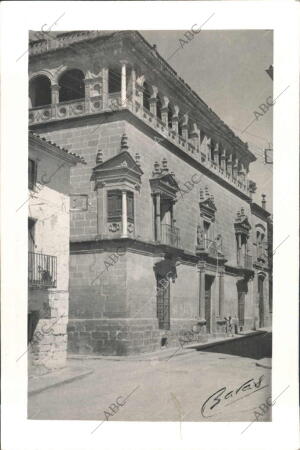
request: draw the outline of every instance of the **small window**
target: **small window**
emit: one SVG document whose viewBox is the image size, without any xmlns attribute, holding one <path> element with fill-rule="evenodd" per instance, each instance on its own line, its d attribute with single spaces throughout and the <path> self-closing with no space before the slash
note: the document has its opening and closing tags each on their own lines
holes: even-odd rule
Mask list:
<svg viewBox="0 0 300 450">
<path fill-rule="evenodd" d="M 107 198 L 108 201 L 107 206 L 107 212 L 108 222 L 122 222 L 122 192 L 117 190 L 115 191 L 109 191 Z M 134 222 L 134 198 L 132 192 L 127 192 L 127 218 L 128 222 Z"/>
<path fill-rule="evenodd" d="M 36 185 L 37 175 L 37 164 L 35 160 L 29 159 L 28 162 L 28 188 L 31 190 L 33 190 L 35 185 Z"/>
</svg>

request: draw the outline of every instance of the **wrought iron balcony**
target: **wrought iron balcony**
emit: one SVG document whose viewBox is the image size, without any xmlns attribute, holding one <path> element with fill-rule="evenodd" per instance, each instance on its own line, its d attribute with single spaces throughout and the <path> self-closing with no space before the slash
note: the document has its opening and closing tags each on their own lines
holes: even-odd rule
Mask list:
<svg viewBox="0 0 300 450">
<path fill-rule="evenodd" d="M 161 242 L 164 244 L 169 245 L 175 247 L 180 247 L 180 229 L 177 227 L 165 224 L 161 224 Z"/>
<path fill-rule="evenodd" d="M 39 253 L 28 252 L 28 283 L 29 287 L 52 288 L 56 287 L 57 277 L 57 257 L 43 254 Z"/>
</svg>

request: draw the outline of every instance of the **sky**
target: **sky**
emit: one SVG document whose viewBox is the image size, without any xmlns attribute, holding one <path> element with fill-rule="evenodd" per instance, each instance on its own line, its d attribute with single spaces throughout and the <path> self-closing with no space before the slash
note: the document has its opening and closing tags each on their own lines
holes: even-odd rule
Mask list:
<svg viewBox="0 0 300 450">
<path fill-rule="evenodd" d="M 222 31 L 202 30 L 189 41 L 184 35 L 185 30 L 175 31 L 139 31 L 150 44 L 156 44 L 158 52 L 208 105 L 244 142 L 248 142 L 249 148 L 257 157 L 257 161 L 251 164 L 249 177 L 257 183 L 257 191 L 254 197 L 254 201 L 261 205 L 261 193 L 267 194 L 267 209 L 272 213 L 272 164 L 264 164 L 264 149 L 272 147 L 272 139 L 273 133 L 272 124 L 273 120 L 272 107 L 263 107 L 264 113 L 259 107 L 268 100 L 269 104 L 273 95 L 273 81 L 265 71 L 273 62 L 273 32 L 266 30 L 226 30 Z M 186 43 L 180 42 L 183 38 Z"/>
</svg>

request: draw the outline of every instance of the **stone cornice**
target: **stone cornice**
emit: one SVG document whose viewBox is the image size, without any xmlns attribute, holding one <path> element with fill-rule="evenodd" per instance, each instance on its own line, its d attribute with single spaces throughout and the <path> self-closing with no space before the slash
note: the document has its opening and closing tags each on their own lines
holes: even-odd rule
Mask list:
<svg viewBox="0 0 300 450">
<path fill-rule="evenodd" d="M 125 120 L 137 127 L 144 132 L 147 132 L 152 139 L 161 137 L 161 134 L 157 131 L 153 130 L 148 124 L 136 116 L 129 110 L 124 109 L 115 113 L 113 112 L 103 112 L 91 114 L 83 116 L 68 118 L 66 119 L 54 120 L 50 122 L 43 122 L 29 125 L 31 129 L 35 130 L 39 129 L 44 130 L 40 132 L 48 131 L 54 128 L 59 129 L 61 128 L 61 123 L 69 122 L 72 128 L 71 122 L 74 121 L 81 124 L 81 126 L 85 126 L 89 121 L 97 125 L 98 123 L 97 119 L 100 115 L 104 115 L 108 118 L 102 123 L 110 123 L 109 116 L 113 117 L 112 118 L 111 122 Z M 194 158 L 191 155 L 184 151 L 174 143 L 166 139 L 164 139 L 161 145 L 163 145 L 179 157 L 198 170 L 209 178 L 217 182 L 222 186 L 249 203 L 251 203 L 251 197 L 224 179 Z"/>
<path fill-rule="evenodd" d="M 266 210 L 256 203 L 254 202 L 253 202 L 250 204 L 251 208 L 251 212 L 255 215 L 262 219 L 267 221 L 268 219 L 271 215 L 271 213 Z"/>
</svg>

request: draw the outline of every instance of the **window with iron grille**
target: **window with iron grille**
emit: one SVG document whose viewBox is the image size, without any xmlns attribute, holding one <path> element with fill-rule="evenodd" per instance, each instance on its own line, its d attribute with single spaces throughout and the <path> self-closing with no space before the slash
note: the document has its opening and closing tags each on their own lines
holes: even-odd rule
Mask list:
<svg viewBox="0 0 300 450">
<path fill-rule="evenodd" d="M 29 159 L 28 162 L 28 188 L 31 190 L 33 190 L 35 185 L 36 185 L 37 175 L 37 164 L 35 160 Z"/>
<path fill-rule="evenodd" d="M 107 218 L 108 222 L 118 222 L 122 220 L 122 192 L 118 190 L 108 191 L 107 198 Z M 134 198 L 133 193 L 128 191 L 126 194 L 127 200 L 127 221 L 133 223 L 134 221 Z"/>
</svg>

